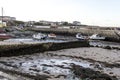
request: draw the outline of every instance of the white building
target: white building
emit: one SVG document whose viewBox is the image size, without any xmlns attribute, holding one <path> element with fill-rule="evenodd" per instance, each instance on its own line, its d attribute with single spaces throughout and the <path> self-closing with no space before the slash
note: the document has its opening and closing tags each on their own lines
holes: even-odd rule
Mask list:
<svg viewBox="0 0 120 80">
<path fill-rule="evenodd" d="M 70 29 L 70 26 L 59 26 L 58 29 Z"/>
<path fill-rule="evenodd" d="M 73 21 L 73 24 L 76 25 L 81 25 L 81 22 L 77 21 Z"/>
<path fill-rule="evenodd" d="M 52 23 L 53 22 L 47 21 L 42 20 L 38 22 L 41 23 L 44 25 L 48 25 Z"/>
<path fill-rule="evenodd" d="M 7 27 L 6 22 L 2 22 L 0 19 L 0 27 L 6 27 L 6 25 Z"/>
<path fill-rule="evenodd" d="M 0 16 L 0 20 L 7 21 L 13 21 L 17 19 L 15 17 L 5 16 Z"/>
<path fill-rule="evenodd" d="M 50 26 L 33 26 L 36 28 L 50 28 Z"/>
</svg>

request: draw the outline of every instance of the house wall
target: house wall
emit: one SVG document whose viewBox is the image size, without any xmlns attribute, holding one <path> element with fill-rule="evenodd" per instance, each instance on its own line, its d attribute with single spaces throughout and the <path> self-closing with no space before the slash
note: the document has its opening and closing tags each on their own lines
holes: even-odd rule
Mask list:
<svg viewBox="0 0 120 80">
<path fill-rule="evenodd" d="M 5 23 L 4 21 L 2 26 L 2 21 L 0 21 L 0 27 L 6 27 L 6 25 L 7 27 L 6 22 Z"/>
<path fill-rule="evenodd" d="M 50 28 L 50 26 L 33 26 L 36 28 Z"/>
</svg>

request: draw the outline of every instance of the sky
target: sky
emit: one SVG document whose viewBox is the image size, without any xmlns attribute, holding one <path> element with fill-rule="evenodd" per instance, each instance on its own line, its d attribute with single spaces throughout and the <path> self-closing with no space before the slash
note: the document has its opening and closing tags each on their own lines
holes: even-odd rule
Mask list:
<svg viewBox="0 0 120 80">
<path fill-rule="evenodd" d="M 4 16 L 9 16 L 16 17 L 17 20 L 30 21 L 37 21 L 41 20 L 54 21 L 66 21 L 70 22 L 75 21 L 80 21 L 82 24 L 91 25 L 105 26 L 118 27 L 120 26 L 120 0 L 0 0 L 0 7 L 3 7 L 4 11 Z"/>
</svg>

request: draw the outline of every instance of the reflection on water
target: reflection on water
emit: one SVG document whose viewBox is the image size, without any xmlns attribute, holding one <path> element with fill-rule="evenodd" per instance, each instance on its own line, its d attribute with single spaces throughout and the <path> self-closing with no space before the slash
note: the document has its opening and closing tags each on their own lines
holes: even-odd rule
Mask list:
<svg viewBox="0 0 120 80">
<path fill-rule="evenodd" d="M 120 43 L 111 42 L 103 41 L 90 41 L 90 45 L 95 46 L 99 46 L 103 47 L 108 46 L 115 47 L 119 47 L 120 49 Z"/>
</svg>

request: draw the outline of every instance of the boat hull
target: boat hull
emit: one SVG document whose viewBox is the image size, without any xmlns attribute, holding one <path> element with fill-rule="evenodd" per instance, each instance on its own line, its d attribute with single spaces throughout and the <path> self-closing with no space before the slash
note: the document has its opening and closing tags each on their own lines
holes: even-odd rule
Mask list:
<svg viewBox="0 0 120 80">
<path fill-rule="evenodd" d="M 1 33 L 0 36 L 0 40 L 4 40 L 12 38 L 13 37 L 4 33 Z"/>
<path fill-rule="evenodd" d="M 88 38 L 91 40 L 105 40 L 105 37 L 101 36 L 98 35 L 98 34 L 94 34 Z"/>
<path fill-rule="evenodd" d="M 33 37 L 33 39 L 41 40 L 42 39 L 46 39 L 48 37 L 46 35 L 39 33 L 38 34 L 34 34 L 32 37 Z"/>
<path fill-rule="evenodd" d="M 79 33 L 76 35 L 76 39 L 81 40 L 88 40 L 88 36 L 84 36 Z"/>
</svg>

